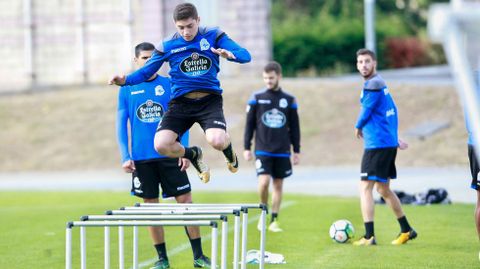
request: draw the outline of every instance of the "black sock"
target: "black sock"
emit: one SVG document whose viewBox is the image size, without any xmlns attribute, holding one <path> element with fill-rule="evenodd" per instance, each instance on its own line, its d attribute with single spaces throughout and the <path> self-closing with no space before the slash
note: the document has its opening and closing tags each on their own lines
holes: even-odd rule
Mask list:
<svg viewBox="0 0 480 269">
<path fill-rule="evenodd" d="M 197 152 L 196 147 L 185 147 L 185 153 L 183 157 L 191 161 L 195 158 L 196 158 L 197 154 Z"/>
<path fill-rule="evenodd" d="M 408 222 L 406 218 L 406 216 L 404 216 L 402 217 L 397 219 L 399 223 L 401 228 L 401 232 L 404 233 L 409 232 L 411 229 L 411 227 Z"/>
<path fill-rule="evenodd" d="M 271 222 L 271 223 L 275 221 L 278 217 L 278 213 L 273 213 L 272 211 Z"/>
<path fill-rule="evenodd" d="M 365 234 L 365 238 L 368 239 L 370 239 L 373 235 L 374 237 L 374 223 L 373 221 L 371 222 L 366 222 L 364 223 L 366 232 Z"/>
<path fill-rule="evenodd" d="M 158 244 L 154 245 L 155 248 L 158 254 L 159 259 L 163 259 L 168 260 L 166 249 L 166 247 L 165 243 L 160 243 L 162 244 Z"/>
<path fill-rule="evenodd" d="M 230 162 L 234 162 L 233 150 L 232 149 L 232 144 L 230 143 L 223 151 L 223 153 L 228 160 Z"/>
<path fill-rule="evenodd" d="M 194 239 L 190 239 L 190 243 L 192 248 L 194 259 L 197 259 L 203 256 L 203 253 L 201 243 L 201 238 L 198 238 Z"/>
</svg>

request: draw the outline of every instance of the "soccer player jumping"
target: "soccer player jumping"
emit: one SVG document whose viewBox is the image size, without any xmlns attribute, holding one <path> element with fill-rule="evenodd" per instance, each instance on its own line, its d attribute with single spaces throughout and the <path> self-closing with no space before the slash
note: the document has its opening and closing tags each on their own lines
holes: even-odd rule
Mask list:
<svg viewBox="0 0 480 269">
<path fill-rule="evenodd" d="M 223 112 L 222 90 L 217 75 L 220 70 L 219 63 L 219 56 L 231 61 L 241 63 L 246 63 L 250 61 L 251 57 L 248 51 L 241 47 L 218 28 L 199 27 L 200 18 L 194 5 L 187 3 L 183 3 L 176 6 L 173 16 L 177 32 L 157 46 L 152 57 L 144 67 L 127 76 L 121 75 L 115 75 L 110 79 L 109 84 L 124 85 L 134 85 L 148 80 L 165 62 L 169 62 L 172 87 L 172 100 L 168 110 L 158 126 L 154 141 L 155 149 L 162 155 L 174 158 L 188 158 L 197 171 L 201 180 L 206 184 L 210 178 L 210 171 L 208 167 L 202 160 L 202 151 L 198 146 L 184 147 L 178 142 L 178 138 L 197 121 L 205 132 L 205 136 L 209 144 L 216 149 L 222 151 L 226 159 L 228 169 L 232 172 L 238 171 L 238 161 L 226 129 L 226 123 Z"/>
<path fill-rule="evenodd" d="M 396 178 L 395 160 L 398 148 L 405 149 L 409 146 L 398 138 L 398 122 L 397 109 L 384 81 L 376 72 L 376 58 L 375 53 L 367 49 L 359 49 L 357 53 L 357 69 L 365 80 L 360 100 L 362 108 L 355 127 L 355 134 L 358 139 L 363 138 L 365 151 L 362 159 L 360 189 L 361 210 L 366 232 L 364 237 L 352 244 L 359 246 L 376 245 L 374 230 L 374 201 L 372 193 L 374 186 L 394 212 L 400 225 L 401 231 L 397 238 L 390 243 L 394 245 L 400 245 L 417 237 L 417 233 L 409 224 L 397 196 L 390 188 L 390 180 Z"/>
</svg>

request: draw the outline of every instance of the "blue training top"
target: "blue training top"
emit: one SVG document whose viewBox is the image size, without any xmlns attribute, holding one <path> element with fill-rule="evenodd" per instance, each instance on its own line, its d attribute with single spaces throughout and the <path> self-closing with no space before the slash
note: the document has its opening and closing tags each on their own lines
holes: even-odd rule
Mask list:
<svg viewBox="0 0 480 269">
<path fill-rule="evenodd" d="M 357 121 L 355 128 L 362 129 L 363 133 L 365 149 L 369 149 L 393 147 L 398 147 L 398 122 L 397 109 L 394 102 L 384 81 L 380 75 L 376 74 L 365 82 L 361 95 L 360 100 L 362 108 Z"/>
<path fill-rule="evenodd" d="M 212 28 L 200 27 L 198 33 L 192 41 L 186 41 L 177 33 L 162 42 L 156 49 L 152 56 L 143 67 L 126 77 L 125 85 L 134 85 L 142 82 L 148 79 L 161 67 L 164 62 L 169 62 L 171 69 L 169 73 L 172 84 L 173 99 L 193 91 L 199 91 L 210 92 L 221 94 L 222 90 L 217 75 L 220 70 L 219 63 L 219 56 L 211 51 L 211 48 L 220 48 L 228 50 L 233 53 L 236 59 L 229 60 L 240 63 L 246 63 L 250 61 L 251 57 L 248 51 L 237 44 L 218 28 Z"/>
<path fill-rule="evenodd" d="M 170 80 L 167 78 L 157 75 L 155 79 L 132 86 L 121 86 L 118 97 L 117 120 L 116 128 L 117 130 L 117 137 L 122 159 L 122 163 L 128 160 L 132 160 L 136 161 L 166 158 L 155 151 L 154 146 L 154 138 L 159 121 L 161 120 L 168 107 L 168 103 L 171 98 Z M 130 121 L 131 139 L 131 155 L 129 151 L 128 132 L 127 121 Z M 181 137 L 181 142 L 184 146 L 188 146 L 188 131 Z"/>
</svg>

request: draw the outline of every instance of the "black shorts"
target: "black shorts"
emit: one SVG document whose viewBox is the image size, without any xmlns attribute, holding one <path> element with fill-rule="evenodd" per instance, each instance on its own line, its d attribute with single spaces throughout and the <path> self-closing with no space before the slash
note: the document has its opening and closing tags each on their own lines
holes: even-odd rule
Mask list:
<svg viewBox="0 0 480 269">
<path fill-rule="evenodd" d="M 255 163 L 257 175 L 262 175 L 266 174 L 271 175 L 272 178 L 277 179 L 282 179 L 287 177 L 292 174 L 292 168 L 290 158 L 286 157 L 257 156 L 257 154 Z"/>
<path fill-rule="evenodd" d="M 395 162 L 397 152 L 397 147 L 392 148 L 365 149 L 362 159 L 361 168 L 361 180 L 371 180 L 380 182 L 385 183 L 390 179 L 395 179 L 397 176 Z"/>
<path fill-rule="evenodd" d="M 186 171 L 181 171 L 178 165 L 178 159 L 168 158 L 162 158 L 162 159 L 143 161 L 135 161 L 135 170 L 132 174 L 132 186 L 131 193 L 136 196 L 149 199 L 159 198 L 159 184 L 161 185 L 163 198 L 172 197 L 176 197 L 191 191 L 190 183 Z"/>
<path fill-rule="evenodd" d="M 179 137 L 192 127 L 195 122 L 199 123 L 201 127 L 204 131 L 210 128 L 218 128 L 226 130 L 226 123 L 223 111 L 223 99 L 221 95 L 215 94 L 211 94 L 199 99 L 191 99 L 184 97 L 179 97 L 170 101 L 168 110 L 167 111 L 157 127 L 157 132 L 160 130 L 170 130 L 176 133 Z"/>
<path fill-rule="evenodd" d="M 476 190 L 480 190 L 480 186 L 478 180 L 478 173 L 480 172 L 480 168 L 478 160 L 476 157 L 474 147 L 473 145 L 468 145 L 468 154 L 470 169 L 472 179 L 471 184 L 471 188 Z"/>
</svg>

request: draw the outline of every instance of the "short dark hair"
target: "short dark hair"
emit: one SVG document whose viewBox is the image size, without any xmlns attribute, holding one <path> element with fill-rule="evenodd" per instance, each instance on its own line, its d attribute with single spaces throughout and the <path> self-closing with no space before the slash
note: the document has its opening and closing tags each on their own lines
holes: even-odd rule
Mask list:
<svg viewBox="0 0 480 269">
<path fill-rule="evenodd" d="M 135 57 L 138 57 L 140 55 L 141 51 L 151 51 L 155 50 L 155 46 L 152 44 L 148 42 L 143 42 L 135 46 Z"/>
<path fill-rule="evenodd" d="M 175 21 L 185 20 L 190 18 L 194 19 L 198 19 L 198 15 L 196 7 L 193 4 L 189 3 L 181 3 L 183 4 L 178 4 L 175 8 L 173 15 L 174 21 L 177 22 Z"/>
<path fill-rule="evenodd" d="M 356 55 L 357 57 L 361 55 L 367 55 L 371 56 L 371 58 L 375 61 L 377 60 L 375 52 L 374 52 L 371 50 L 364 48 L 360 49 L 356 52 Z"/>
<path fill-rule="evenodd" d="M 282 73 L 282 69 L 281 65 L 277 62 L 275 61 L 270 61 L 264 68 L 264 72 L 266 72 L 266 73 L 274 71 L 277 75 L 281 75 Z"/>
</svg>

